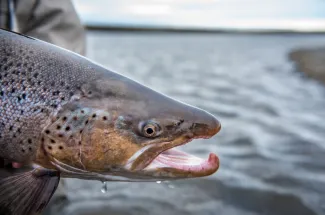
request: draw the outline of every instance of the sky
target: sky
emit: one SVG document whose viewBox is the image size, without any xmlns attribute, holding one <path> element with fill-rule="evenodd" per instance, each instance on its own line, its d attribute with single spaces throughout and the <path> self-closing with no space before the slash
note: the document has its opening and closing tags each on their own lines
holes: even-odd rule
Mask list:
<svg viewBox="0 0 325 215">
<path fill-rule="evenodd" d="M 325 30 L 325 0 L 72 0 L 82 20 L 85 24 L 103 24 L 126 25 L 165 26 L 172 27 L 220 28 L 251 29 L 291 29 L 301 31 Z"/>
</svg>

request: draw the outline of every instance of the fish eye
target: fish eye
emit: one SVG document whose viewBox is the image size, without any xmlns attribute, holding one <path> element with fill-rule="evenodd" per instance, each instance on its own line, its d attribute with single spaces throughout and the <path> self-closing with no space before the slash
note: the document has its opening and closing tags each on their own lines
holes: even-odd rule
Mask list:
<svg viewBox="0 0 325 215">
<path fill-rule="evenodd" d="M 143 126 L 142 130 L 142 134 L 146 137 L 153 137 L 157 136 L 157 135 L 159 131 L 159 126 L 157 124 L 153 123 L 149 122 L 151 123 L 147 123 Z"/>
</svg>

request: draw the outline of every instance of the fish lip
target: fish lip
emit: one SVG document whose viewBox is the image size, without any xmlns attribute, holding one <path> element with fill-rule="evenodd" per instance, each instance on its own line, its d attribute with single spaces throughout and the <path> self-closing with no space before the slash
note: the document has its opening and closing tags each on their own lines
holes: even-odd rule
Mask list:
<svg viewBox="0 0 325 215">
<path fill-rule="evenodd" d="M 144 150 L 142 150 L 138 156 L 132 158 L 132 157 L 128 160 L 126 165 L 125 166 L 126 169 L 130 171 L 145 171 L 148 166 L 160 155 L 167 151 L 177 147 L 180 146 L 185 145 L 190 142 L 196 139 L 209 139 L 214 137 L 209 135 L 205 135 L 190 137 L 190 135 L 185 135 L 187 136 L 182 136 L 172 141 L 166 141 L 159 143 L 147 145 Z M 166 146 L 165 148 L 155 151 L 155 156 L 153 156 L 144 160 L 144 161 L 137 165 L 137 160 L 142 156 L 146 157 L 146 153 L 153 148 L 159 148 L 163 147 Z M 211 156 L 216 157 L 213 159 L 217 159 L 217 166 L 213 172 L 205 175 L 209 175 L 216 171 L 219 167 L 219 159 L 215 154 L 211 153 L 210 152 L 209 159 L 210 161 Z"/>
</svg>

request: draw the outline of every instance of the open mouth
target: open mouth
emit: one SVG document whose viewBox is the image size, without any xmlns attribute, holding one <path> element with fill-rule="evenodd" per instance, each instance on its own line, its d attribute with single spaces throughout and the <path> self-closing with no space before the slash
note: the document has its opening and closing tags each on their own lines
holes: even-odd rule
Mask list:
<svg viewBox="0 0 325 215">
<path fill-rule="evenodd" d="M 155 172 L 159 175 L 169 177 L 185 178 L 188 177 L 201 177 L 210 175 L 214 173 L 218 170 L 219 166 L 219 160 L 216 154 L 210 153 L 208 159 L 203 159 L 187 153 L 177 149 L 178 147 L 186 144 L 193 139 L 189 139 L 185 140 L 181 138 L 172 142 L 164 142 L 157 145 L 149 145 L 138 152 L 133 158 L 129 160 L 129 165 L 126 165 L 131 169 L 141 171 L 151 172 Z M 209 137 L 200 137 L 206 139 Z"/>
<path fill-rule="evenodd" d="M 210 153 L 208 159 L 203 159 L 187 153 L 179 150 L 175 148 L 172 148 L 161 153 L 154 159 L 152 161 L 144 170 L 159 169 L 163 169 L 165 168 L 170 169 L 174 169 L 174 171 L 178 171 L 180 173 L 185 172 L 197 177 L 200 176 L 206 176 L 212 174 L 218 170 L 219 166 L 219 160 L 216 154 Z"/>
</svg>

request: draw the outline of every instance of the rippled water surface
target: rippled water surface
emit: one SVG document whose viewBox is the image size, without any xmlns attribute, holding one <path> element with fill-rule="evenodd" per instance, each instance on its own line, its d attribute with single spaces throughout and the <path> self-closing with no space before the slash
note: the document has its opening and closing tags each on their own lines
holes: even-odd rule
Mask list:
<svg viewBox="0 0 325 215">
<path fill-rule="evenodd" d="M 188 103 L 205 109 L 216 115 L 222 124 L 222 131 L 215 137 L 208 140 L 196 140 L 187 145 L 184 150 L 202 157 L 207 157 L 210 152 L 215 152 L 220 156 L 221 167 L 215 175 L 206 178 L 165 183 L 107 183 L 107 193 L 102 193 L 102 183 L 77 180 L 65 180 L 68 203 L 59 209 L 61 214 L 86 215 L 112 214 L 117 215 L 161 215 L 165 214 L 176 215 L 191 214 L 214 215 L 253 215 L 257 214 L 300 215 L 325 214 L 325 88 L 315 81 L 306 78 L 295 70 L 294 66 L 288 59 L 288 53 L 294 48 L 325 45 L 325 36 L 236 35 L 164 34 L 129 34 L 98 32 L 88 32 L 88 57 L 113 70 L 125 75 L 168 95 Z"/>
</svg>

